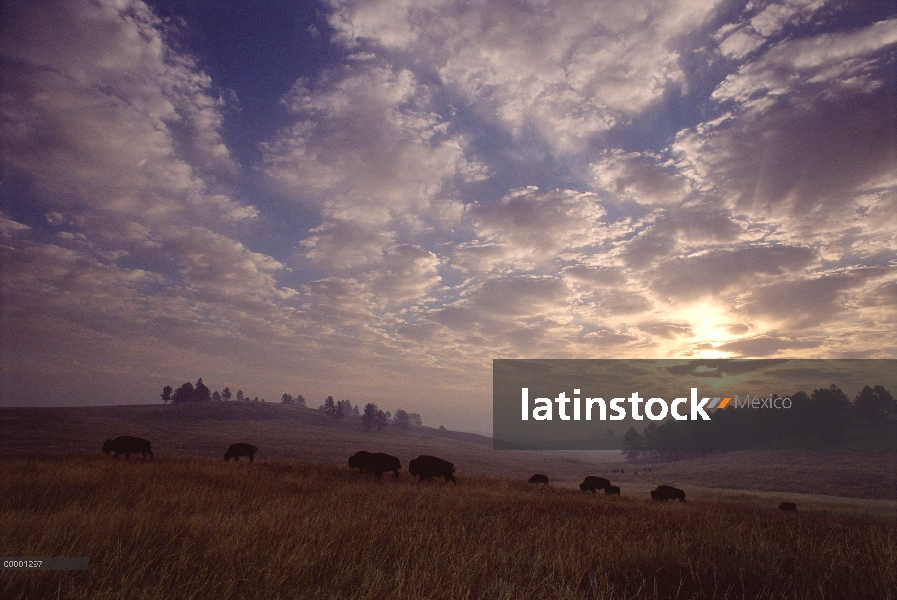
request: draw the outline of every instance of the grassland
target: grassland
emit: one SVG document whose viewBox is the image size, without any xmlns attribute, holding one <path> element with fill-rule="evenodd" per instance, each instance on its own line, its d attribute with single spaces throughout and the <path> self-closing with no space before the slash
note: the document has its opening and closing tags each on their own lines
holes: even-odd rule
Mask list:
<svg viewBox="0 0 897 600">
<path fill-rule="evenodd" d="M 214 403 L 205 405 L 44 408 L 0 408 L 0 556 L 89 556 L 92 566 L 88 572 L 3 572 L 0 576 L 0 598 L 608 598 L 897 598 L 897 454 L 868 452 L 735 452 L 664 464 L 627 464 L 614 452 L 493 452 L 489 437 L 424 428 L 366 433 L 354 422 L 334 422 L 316 411 L 270 404 Z M 390 452 L 406 462 L 419 454 L 435 454 L 456 463 L 459 484 L 416 484 L 403 472 L 402 478 L 362 476 L 346 467 L 346 458 L 359 449 Z M 112 459 L 99 453 L 103 439 L 129 433 L 153 440 L 154 461 Z M 624 490 L 620 499 L 580 494 L 575 485 L 586 475 L 605 475 Z M 223 451 L 234 441 L 250 441 L 262 449 L 254 465 L 222 462 Z M 689 504 L 651 504 L 647 492 L 659 483 L 676 485 L 686 490 Z M 553 482 L 550 489 L 536 489 L 523 482 L 534 472 L 547 473 Z M 798 502 L 799 514 L 783 514 L 775 508 L 783 500 Z"/>
<path fill-rule="evenodd" d="M 756 492 L 735 499 L 730 493 L 702 490 L 691 492 L 688 503 L 651 504 L 640 490 L 615 498 L 580 493 L 566 487 L 538 490 L 519 481 L 471 475 L 459 477 L 459 484 L 418 484 L 407 478 L 361 476 L 345 467 L 280 461 L 234 464 L 215 459 L 114 460 L 103 456 L 49 456 L 0 458 L 0 554 L 8 556 L 89 556 L 89 572 L 4 572 L 0 578 L 0 598 L 10 598 L 500 598 L 895 598 L 897 587 L 897 523 L 886 501 L 819 499 L 801 503 L 802 512 L 788 515 L 775 509 L 775 499 Z"/>
<path fill-rule="evenodd" d="M 0 408 L 0 456 L 42 454 L 97 454 L 104 440 L 124 433 L 150 439 L 158 458 L 221 458 L 228 445 L 236 441 L 249 441 L 261 449 L 257 461 L 301 462 L 341 465 L 357 450 L 384 451 L 399 456 L 404 463 L 420 454 L 435 454 L 456 464 L 460 473 L 493 476 L 508 479 L 524 479 L 540 471 L 562 486 L 573 487 L 589 474 L 607 475 L 626 491 L 661 484 L 677 485 L 686 489 L 701 487 L 875 499 L 897 499 L 897 452 L 832 452 L 754 451 L 726 453 L 672 463 L 627 465 L 616 452 L 560 452 L 492 451 L 491 438 L 427 427 L 404 430 L 390 428 L 378 433 L 363 432 L 356 421 L 335 422 L 315 410 L 271 404 L 224 402 L 202 404 L 32 408 Z M 613 469 L 624 469 L 625 473 L 611 475 Z"/>
</svg>

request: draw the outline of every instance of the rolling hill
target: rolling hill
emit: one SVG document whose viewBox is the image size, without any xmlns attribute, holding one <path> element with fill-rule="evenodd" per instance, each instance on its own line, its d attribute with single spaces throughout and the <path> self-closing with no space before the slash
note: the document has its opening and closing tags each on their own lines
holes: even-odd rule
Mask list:
<svg viewBox="0 0 897 600">
<path fill-rule="evenodd" d="M 433 454 L 455 463 L 458 475 L 473 474 L 520 480 L 538 472 L 547 474 L 555 485 L 574 487 L 585 475 L 602 474 L 623 486 L 641 490 L 660 483 L 707 488 L 815 494 L 859 498 L 897 499 L 897 452 L 845 452 L 749 451 L 722 453 L 670 463 L 624 463 L 616 451 L 494 451 L 490 437 L 418 426 L 403 430 L 391 427 L 379 432 L 365 432 L 356 418 L 335 422 L 318 411 L 279 404 L 220 402 L 200 404 L 22 408 L 0 408 L 0 455 L 47 454 L 98 454 L 104 439 L 127 434 L 151 439 L 156 457 L 187 458 L 219 458 L 234 441 L 248 441 L 261 448 L 256 460 L 346 465 L 347 457 L 359 450 L 382 451 L 399 456 L 404 465 L 419 454 Z"/>
</svg>

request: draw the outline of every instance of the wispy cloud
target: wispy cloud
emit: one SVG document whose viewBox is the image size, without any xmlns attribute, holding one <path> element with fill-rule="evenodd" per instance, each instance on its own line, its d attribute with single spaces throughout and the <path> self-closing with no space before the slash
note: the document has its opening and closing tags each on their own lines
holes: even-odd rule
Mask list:
<svg viewBox="0 0 897 600">
<path fill-rule="evenodd" d="M 430 407 L 449 425 L 475 428 L 488 412 L 489 366 L 495 357 L 893 356 L 897 246 L 897 122 L 894 110 L 897 11 L 829 0 L 766 2 L 576 2 L 328 1 L 312 42 L 330 50 L 331 62 L 300 65 L 270 108 L 278 123 L 245 138 L 230 120 L 239 109 L 239 90 L 223 90 L 208 67 L 224 61 L 187 20 L 162 20 L 147 3 L 129 2 L 11 2 L 2 14 L 2 273 L 3 373 L 19 382 L 48 372 L 48 382 L 78 381 L 66 402 L 90 402 L 103 393 L 94 375 L 123 377 L 155 399 L 155 386 L 201 375 L 277 397 L 284 392 L 408 400 L 407 408 L 427 415 L 426 398 L 445 399 L 449 408 Z M 257 69 L 289 69 L 275 56 Z M 15 400 L 5 385 L 3 403 Z M 233 156 L 257 158 L 242 165 Z"/>
</svg>

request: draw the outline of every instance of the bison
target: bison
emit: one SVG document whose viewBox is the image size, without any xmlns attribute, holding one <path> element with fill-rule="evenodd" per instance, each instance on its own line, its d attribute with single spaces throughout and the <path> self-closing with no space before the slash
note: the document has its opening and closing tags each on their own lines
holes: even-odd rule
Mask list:
<svg viewBox="0 0 897 600">
<path fill-rule="evenodd" d="M 142 453 L 144 460 L 148 454 L 151 459 L 153 458 L 150 441 L 132 436 L 120 436 L 113 439 L 108 439 L 103 443 L 102 452 L 106 454 L 110 452 L 114 452 L 113 458 L 115 458 L 120 454 L 124 454 L 126 459 L 129 459 L 130 454 Z"/>
<path fill-rule="evenodd" d="M 420 482 L 431 479 L 435 477 L 443 477 L 446 482 L 451 481 L 456 484 L 454 476 L 455 468 L 453 464 L 437 457 L 425 455 L 422 455 L 410 461 L 408 467 L 409 473 L 413 476 L 418 476 Z"/>
<path fill-rule="evenodd" d="M 655 501 L 678 500 L 685 503 L 685 492 L 682 490 L 671 486 L 661 485 L 651 492 L 651 498 Z"/>
<path fill-rule="evenodd" d="M 579 487 L 582 492 L 590 491 L 594 494 L 596 490 L 603 489 L 610 485 L 610 481 L 604 478 L 595 476 L 587 476 Z"/>
<path fill-rule="evenodd" d="M 224 455 L 224 460 L 227 461 L 232 458 L 237 462 L 239 462 L 239 457 L 244 456 L 248 456 L 250 463 L 253 463 L 254 455 L 257 451 L 257 447 L 251 444 L 245 443 L 233 443 Z"/>
<path fill-rule="evenodd" d="M 383 472 L 393 472 L 397 478 L 402 465 L 397 457 L 383 453 L 371 453 L 364 451 L 360 451 L 348 459 L 348 464 L 350 468 L 357 468 L 361 472 L 372 472 L 378 477 L 382 476 Z"/>
<path fill-rule="evenodd" d="M 549 480 L 547 476 L 543 474 L 534 474 L 528 481 L 528 483 L 533 484 L 542 484 L 547 485 L 549 484 Z"/>
<path fill-rule="evenodd" d="M 797 512 L 797 507 L 795 503 L 791 502 L 782 502 L 778 507 L 781 511 L 792 512 Z"/>
<path fill-rule="evenodd" d="M 604 488 L 605 495 L 609 495 L 607 496 L 614 495 L 620 495 L 620 487 L 618 486 L 609 485 Z"/>
</svg>

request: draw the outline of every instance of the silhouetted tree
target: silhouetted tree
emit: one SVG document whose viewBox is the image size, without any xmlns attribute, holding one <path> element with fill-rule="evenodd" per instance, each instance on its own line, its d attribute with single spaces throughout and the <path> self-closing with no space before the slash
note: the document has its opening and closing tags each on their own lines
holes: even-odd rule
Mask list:
<svg viewBox="0 0 897 600">
<path fill-rule="evenodd" d="M 302 395 L 301 394 L 296 397 L 295 402 L 296 405 L 302 407 L 306 407 L 306 401 Z"/>
<path fill-rule="evenodd" d="M 186 382 L 176 390 L 172 398 L 172 403 L 181 403 L 192 402 L 194 395 L 194 388 L 193 384 L 189 382 Z"/>
<path fill-rule="evenodd" d="M 353 406 L 352 411 L 352 415 L 356 417 L 360 417 L 360 409 L 358 404 L 357 404 Z"/>
<path fill-rule="evenodd" d="M 323 413 L 334 419 L 336 412 L 336 404 L 332 396 L 328 396 L 323 403 L 319 408 Z"/>
<path fill-rule="evenodd" d="M 337 403 L 337 408 L 342 411 L 342 416 L 347 416 L 352 414 L 352 403 L 348 400 L 342 400 Z"/>
<path fill-rule="evenodd" d="M 894 411 L 894 399 L 890 392 L 880 385 L 877 385 L 873 388 L 866 386 L 859 392 L 854 400 L 854 406 L 855 412 L 858 418 L 866 422 L 874 425 L 883 424 L 888 413 Z"/>
<path fill-rule="evenodd" d="M 166 405 L 170 401 L 172 397 L 173 389 L 170 385 L 164 385 L 162 392 L 161 397 Z"/>
<path fill-rule="evenodd" d="M 623 453 L 627 459 L 634 459 L 639 457 L 644 452 L 645 446 L 645 441 L 643 437 L 634 427 L 630 427 L 623 436 Z"/>
<path fill-rule="evenodd" d="M 332 416 L 335 420 L 341 420 L 344 416 L 345 412 L 344 405 L 341 401 L 336 404 L 335 410 Z"/>
<path fill-rule="evenodd" d="M 829 388 L 821 388 L 813 391 L 810 398 L 812 403 L 814 431 L 818 439 L 827 443 L 837 441 L 841 433 L 846 427 L 848 416 L 852 407 L 847 395 L 833 383 Z"/>
<path fill-rule="evenodd" d="M 210 389 L 206 386 L 201 377 L 197 382 L 195 387 L 193 400 L 196 402 L 202 402 L 211 401 L 211 393 Z"/>
<path fill-rule="evenodd" d="M 365 430 L 369 431 L 372 429 L 379 431 L 386 427 L 388 423 L 387 415 L 383 411 L 378 409 L 377 404 L 369 403 L 364 406 L 364 411 L 361 417 L 362 423 Z"/>
<path fill-rule="evenodd" d="M 410 419 L 408 413 L 402 409 L 397 409 L 394 418 L 394 422 L 395 426 L 403 429 L 408 428 L 410 424 Z"/>
<path fill-rule="evenodd" d="M 236 396 L 236 401 L 241 402 L 245 400 L 244 392 L 242 390 L 238 390 Z"/>
<path fill-rule="evenodd" d="M 416 413 L 409 413 L 409 419 L 410 423 L 414 426 L 422 426 L 422 418 L 420 414 Z"/>
<path fill-rule="evenodd" d="M 222 395 L 216 390 L 217 391 L 213 392 L 211 397 L 212 401 L 218 402 L 222 400 Z"/>
<path fill-rule="evenodd" d="M 225 387 L 223 391 L 221 396 L 224 401 L 230 401 L 232 394 L 228 387 Z"/>
<path fill-rule="evenodd" d="M 295 402 L 293 398 L 290 394 L 286 393 L 284 393 L 281 398 L 281 400 L 282 404 L 289 405 L 293 405 Z"/>
</svg>

